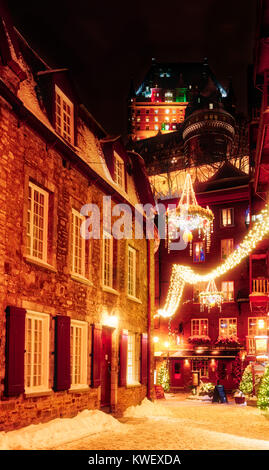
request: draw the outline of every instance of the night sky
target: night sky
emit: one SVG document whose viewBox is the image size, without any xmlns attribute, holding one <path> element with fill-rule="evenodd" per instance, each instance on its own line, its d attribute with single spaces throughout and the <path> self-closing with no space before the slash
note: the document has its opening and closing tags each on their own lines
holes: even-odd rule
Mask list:
<svg viewBox="0 0 269 470">
<path fill-rule="evenodd" d="M 132 76 L 135 84 L 139 85 L 151 63 L 152 57 L 164 62 L 199 61 L 208 56 L 209 64 L 222 84 L 227 85 L 229 76 L 232 76 L 239 111 L 247 112 L 246 75 L 247 67 L 252 61 L 256 11 L 256 0 L 184 0 L 155 1 L 89 0 L 63 0 L 28 1 L 8 0 L 8 6 L 16 26 L 32 46 L 51 66 L 68 67 L 72 72 L 81 100 L 109 134 L 124 134 L 126 130 L 127 111 L 126 100 Z"/>
</svg>

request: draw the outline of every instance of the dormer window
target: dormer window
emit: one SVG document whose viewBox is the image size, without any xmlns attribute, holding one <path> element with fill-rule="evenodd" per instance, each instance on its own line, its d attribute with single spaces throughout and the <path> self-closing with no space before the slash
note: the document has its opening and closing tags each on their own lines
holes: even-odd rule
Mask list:
<svg viewBox="0 0 269 470">
<path fill-rule="evenodd" d="M 125 179 L 124 162 L 122 158 L 115 152 L 114 157 L 115 155 L 115 162 L 114 160 L 115 165 L 114 170 L 115 180 L 116 184 L 117 184 L 124 189 L 125 185 Z"/>
<path fill-rule="evenodd" d="M 55 86 L 55 123 L 56 131 L 66 140 L 71 144 L 74 144 L 74 108 L 73 104 L 61 90 L 56 84 Z"/>
</svg>

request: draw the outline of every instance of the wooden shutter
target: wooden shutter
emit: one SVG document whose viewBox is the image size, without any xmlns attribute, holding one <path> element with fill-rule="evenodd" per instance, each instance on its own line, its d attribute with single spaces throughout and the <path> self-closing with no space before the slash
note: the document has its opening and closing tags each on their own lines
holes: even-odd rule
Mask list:
<svg viewBox="0 0 269 470">
<path fill-rule="evenodd" d="M 70 389 L 71 381 L 70 358 L 70 326 L 71 322 L 70 317 L 57 315 L 55 318 L 55 368 L 54 391 L 61 391 Z"/>
<path fill-rule="evenodd" d="M 120 337 L 119 352 L 119 362 L 120 366 L 119 371 L 119 386 L 126 386 L 127 382 L 127 363 L 128 343 L 128 332 L 124 330 L 121 333 Z"/>
<path fill-rule="evenodd" d="M 147 368 L 148 366 L 147 355 L 148 357 L 147 353 L 148 339 L 147 334 L 142 334 L 141 337 L 141 384 L 147 385 Z"/>
<path fill-rule="evenodd" d="M 102 330 L 100 326 L 93 325 L 92 330 L 92 369 L 91 367 L 92 373 L 92 387 L 96 388 L 100 386 L 101 382 L 101 334 Z"/>
<path fill-rule="evenodd" d="M 24 363 L 25 341 L 25 323 L 26 311 L 25 309 L 12 306 L 8 306 L 6 309 L 6 357 L 5 380 L 5 396 L 17 396 L 24 392 Z"/>
</svg>

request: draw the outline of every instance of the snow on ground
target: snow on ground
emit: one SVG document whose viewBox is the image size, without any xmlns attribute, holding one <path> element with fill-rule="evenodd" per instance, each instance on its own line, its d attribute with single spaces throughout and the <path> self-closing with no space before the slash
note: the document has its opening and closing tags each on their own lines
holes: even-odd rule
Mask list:
<svg viewBox="0 0 269 470">
<path fill-rule="evenodd" d="M 170 409 L 166 408 L 159 403 L 157 402 L 152 402 L 146 398 L 142 401 L 141 405 L 133 406 L 129 407 L 124 413 L 124 417 L 133 418 L 147 418 L 156 416 L 173 416 L 173 412 Z"/>
<path fill-rule="evenodd" d="M 55 446 L 63 445 L 68 442 L 98 433 L 108 431 L 115 431 L 120 432 L 124 429 L 124 425 L 110 415 L 97 410 L 84 410 L 73 418 L 58 418 L 48 422 L 35 425 L 31 425 L 18 430 L 12 431 L 6 433 L 0 432 L 0 450 L 15 450 L 22 449 L 26 450 L 45 449 Z"/>
</svg>

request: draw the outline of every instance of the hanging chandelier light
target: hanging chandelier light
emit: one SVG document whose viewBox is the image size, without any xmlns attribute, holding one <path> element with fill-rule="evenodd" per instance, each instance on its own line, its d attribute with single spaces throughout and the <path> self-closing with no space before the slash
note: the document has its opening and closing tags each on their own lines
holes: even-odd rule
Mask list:
<svg viewBox="0 0 269 470">
<path fill-rule="evenodd" d="M 206 251 L 209 252 L 211 241 L 211 234 L 213 230 L 213 221 L 214 217 L 213 213 L 208 206 L 205 208 L 201 207 L 197 202 L 190 175 L 188 172 L 185 181 L 181 197 L 177 207 L 174 209 L 167 209 L 167 231 L 168 251 L 171 241 L 174 240 L 178 235 L 178 228 L 183 232 L 183 239 L 186 243 L 190 243 L 190 255 L 192 252 L 192 247 L 193 231 L 198 229 L 198 236 L 204 240 L 206 240 Z"/>
<path fill-rule="evenodd" d="M 203 313 L 205 306 L 208 310 L 209 313 L 210 309 L 216 306 L 219 307 L 219 308 L 221 312 L 221 307 L 223 300 L 224 295 L 223 292 L 217 290 L 217 288 L 214 279 L 213 279 L 208 282 L 206 290 L 201 292 L 199 295 L 200 305 L 200 309 Z"/>
</svg>

